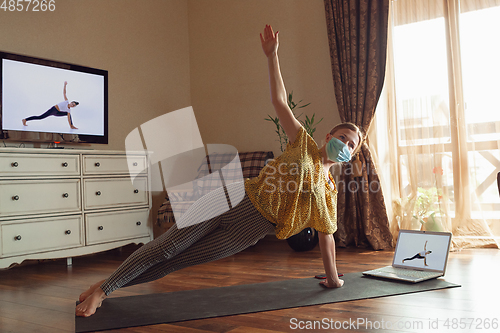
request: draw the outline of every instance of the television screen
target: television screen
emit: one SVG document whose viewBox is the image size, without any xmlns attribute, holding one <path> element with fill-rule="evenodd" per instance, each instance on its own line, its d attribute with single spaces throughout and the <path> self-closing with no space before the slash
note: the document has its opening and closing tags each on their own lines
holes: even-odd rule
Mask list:
<svg viewBox="0 0 500 333">
<path fill-rule="evenodd" d="M 81 66 L 17 55 L 6 53 L 1 53 L 2 57 L 1 70 L 2 75 L 1 126 L 3 139 L 9 138 L 14 140 L 18 138 L 23 142 L 31 138 L 51 138 L 46 141 L 75 142 L 100 143 L 107 143 L 107 71 Z M 54 133 L 54 136 L 22 135 L 26 133 Z"/>
</svg>

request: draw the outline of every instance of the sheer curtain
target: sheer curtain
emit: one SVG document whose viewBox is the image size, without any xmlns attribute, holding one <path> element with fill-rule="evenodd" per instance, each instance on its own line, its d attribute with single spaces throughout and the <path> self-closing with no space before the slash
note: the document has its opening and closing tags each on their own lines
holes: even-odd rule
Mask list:
<svg viewBox="0 0 500 333">
<path fill-rule="evenodd" d="M 500 200 L 496 183 L 496 175 L 500 170 L 500 105 L 496 100 L 500 87 L 498 78 L 500 74 L 499 47 L 495 36 L 500 29 L 500 0 L 392 0 L 389 20 L 388 59 L 383 99 L 379 104 L 375 129 L 370 133 L 376 153 L 391 221 L 391 229 L 395 237 L 399 229 L 412 229 L 449 231 L 453 233 L 454 249 L 473 246 L 499 246 L 500 224 Z"/>
</svg>

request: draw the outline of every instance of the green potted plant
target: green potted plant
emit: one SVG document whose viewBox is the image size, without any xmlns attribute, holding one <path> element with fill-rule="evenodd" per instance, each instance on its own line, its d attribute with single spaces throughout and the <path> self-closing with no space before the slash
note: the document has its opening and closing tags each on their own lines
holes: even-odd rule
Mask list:
<svg viewBox="0 0 500 333">
<path fill-rule="evenodd" d="M 443 228 L 441 220 L 444 215 L 440 208 L 440 202 L 443 196 L 440 190 L 435 187 L 430 188 L 426 189 L 419 187 L 417 191 L 417 196 L 414 211 L 413 218 L 418 220 L 420 222 L 422 230 L 437 231 L 442 231 Z"/>
<path fill-rule="evenodd" d="M 304 105 L 300 105 L 301 99 L 297 104 L 293 100 L 293 90 L 288 96 L 287 103 L 295 117 L 300 121 L 302 125 L 310 136 L 313 137 L 316 127 L 323 119 L 323 118 L 316 122 L 315 121 L 315 115 L 314 113 L 310 119 L 306 114 L 305 116 L 305 120 L 301 120 L 302 112 L 299 116 L 295 115 L 295 109 L 299 109 L 307 107 L 310 103 Z M 281 125 L 277 116 L 273 117 L 269 114 L 267 119 L 266 117 L 265 120 L 273 122 L 276 127 L 276 132 L 278 136 L 278 140 L 280 143 L 280 147 L 282 153 L 284 151 L 288 142 L 288 138 L 282 126 Z"/>
</svg>

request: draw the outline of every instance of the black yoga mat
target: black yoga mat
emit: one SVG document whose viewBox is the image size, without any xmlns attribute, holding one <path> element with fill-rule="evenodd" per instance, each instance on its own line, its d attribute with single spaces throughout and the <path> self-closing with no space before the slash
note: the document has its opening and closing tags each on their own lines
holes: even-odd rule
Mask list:
<svg viewBox="0 0 500 333">
<path fill-rule="evenodd" d="M 296 279 L 263 283 L 156 294 L 111 298 L 106 299 L 94 315 L 88 318 L 76 317 L 75 322 L 76 333 L 87 332 L 183 321 L 266 311 L 363 299 L 398 295 L 460 286 L 440 279 L 435 279 L 414 284 L 365 277 L 360 273 L 350 273 L 343 276 L 345 284 L 342 288 L 334 289 L 328 289 L 319 285 L 319 280 L 314 278 Z"/>
</svg>

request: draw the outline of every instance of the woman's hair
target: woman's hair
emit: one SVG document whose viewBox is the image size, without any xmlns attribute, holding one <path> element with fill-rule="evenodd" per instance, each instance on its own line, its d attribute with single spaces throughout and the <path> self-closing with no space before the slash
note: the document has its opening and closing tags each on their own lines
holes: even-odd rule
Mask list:
<svg viewBox="0 0 500 333">
<path fill-rule="evenodd" d="M 75 106 L 79 105 L 79 102 L 75 101 L 73 101 L 71 102 L 75 104 Z"/>
<path fill-rule="evenodd" d="M 359 151 L 365 138 L 364 134 L 362 132 L 359 128 L 358 126 L 353 123 L 349 122 L 345 122 L 337 125 L 330 131 L 331 136 L 332 135 L 337 131 L 341 129 L 348 129 L 354 132 L 358 135 L 359 141 L 357 146 L 354 150 L 352 154 L 353 158 Z"/>
</svg>

